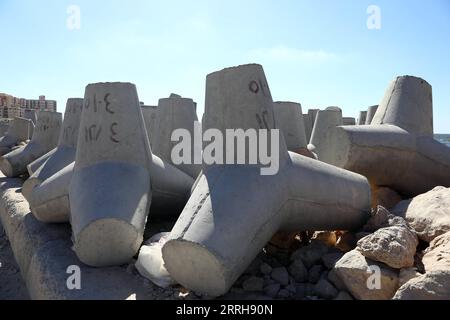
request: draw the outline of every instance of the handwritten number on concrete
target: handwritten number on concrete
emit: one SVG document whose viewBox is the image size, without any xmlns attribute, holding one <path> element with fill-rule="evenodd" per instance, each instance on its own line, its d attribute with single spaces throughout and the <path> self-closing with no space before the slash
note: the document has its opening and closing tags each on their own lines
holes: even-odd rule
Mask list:
<svg viewBox="0 0 450 320">
<path fill-rule="evenodd" d="M 115 137 L 117 134 L 116 130 L 115 132 L 115 127 L 119 126 L 117 125 L 119 124 L 115 122 L 111 124 L 110 131 L 111 131 L 110 140 L 114 142 L 115 143 L 119 143 L 119 140 L 115 139 L 114 135 Z"/>
</svg>

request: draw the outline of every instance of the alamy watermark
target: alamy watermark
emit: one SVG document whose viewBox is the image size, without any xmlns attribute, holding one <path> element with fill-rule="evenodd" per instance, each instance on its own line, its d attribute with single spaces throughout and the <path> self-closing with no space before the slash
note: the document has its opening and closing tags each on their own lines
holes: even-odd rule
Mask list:
<svg viewBox="0 0 450 320">
<path fill-rule="evenodd" d="M 367 19 L 366 25 L 369 30 L 380 30 L 381 28 L 381 9 L 379 6 L 375 5 L 370 5 L 367 9 L 367 14 L 369 15 Z"/>
<path fill-rule="evenodd" d="M 72 31 L 75 30 L 79 30 L 81 27 L 81 10 L 79 6 L 75 5 L 69 5 L 66 10 L 68 16 L 66 21 L 66 25 L 68 29 Z"/>
<path fill-rule="evenodd" d="M 256 165 L 258 164 L 262 166 L 260 170 L 261 175 L 276 175 L 279 170 L 279 150 L 280 133 L 278 129 L 249 129 L 244 131 L 243 129 L 225 129 L 225 136 L 221 130 L 211 128 L 202 133 L 202 127 L 200 122 L 194 122 L 194 138 L 187 129 L 175 129 L 171 136 L 171 141 L 177 143 L 172 150 L 171 157 L 173 164 L 178 165 L 184 164 L 211 165 L 215 164 L 220 165 L 224 164 L 231 165 Z M 202 145 L 208 143 L 204 147 L 202 153 Z"/>
<path fill-rule="evenodd" d="M 66 281 L 66 285 L 69 290 L 81 290 L 81 270 L 79 266 L 76 265 L 72 265 L 67 268 L 66 273 L 70 275 L 69 276 Z"/>
</svg>

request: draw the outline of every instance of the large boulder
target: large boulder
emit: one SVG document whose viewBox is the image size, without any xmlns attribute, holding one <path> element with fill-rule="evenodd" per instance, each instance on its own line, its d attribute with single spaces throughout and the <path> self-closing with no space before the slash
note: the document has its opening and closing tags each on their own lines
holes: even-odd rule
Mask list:
<svg viewBox="0 0 450 320">
<path fill-rule="evenodd" d="M 422 261 L 426 272 L 440 270 L 450 270 L 450 232 L 448 232 L 436 238 L 430 243 L 430 247 L 426 251 Z"/>
<path fill-rule="evenodd" d="M 343 282 L 350 293 L 358 300 L 389 300 L 394 296 L 398 288 L 398 272 L 384 264 L 376 262 L 366 258 L 357 249 L 349 252 L 341 259 L 336 263 L 335 268 L 336 273 Z"/>
<path fill-rule="evenodd" d="M 430 242 L 437 237 L 450 231 L 450 188 L 441 187 L 437 187 L 427 193 L 418 196 L 412 199 L 400 202 L 392 211 L 392 213 L 405 218 L 408 223 L 416 232 L 419 238 L 427 242 Z"/>
<path fill-rule="evenodd" d="M 378 230 L 374 233 L 365 237 L 358 241 L 357 250 L 367 258 L 384 263 L 393 268 L 400 269 L 414 266 L 414 258 L 418 244 L 418 239 L 415 233 L 413 233 L 407 226 L 394 226 L 390 227 L 384 228 Z"/>
<path fill-rule="evenodd" d="M 398 290 L 393 299 L 398 300 L 450 300 L 450 269 L 445 270 L 438 270 L 429 272 L 424 275 L 415 278 L 409 281 Z"/>
</svg>

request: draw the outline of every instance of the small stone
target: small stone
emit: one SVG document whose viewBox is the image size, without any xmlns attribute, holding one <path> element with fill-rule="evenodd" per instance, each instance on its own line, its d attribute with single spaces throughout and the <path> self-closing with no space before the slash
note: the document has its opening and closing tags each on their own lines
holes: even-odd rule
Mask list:
<svg viewBox="0 0 450 320">
<path fill-rule="evenodd" d="M 391 267 L 396 269 L 407 268 L 414 266 L 414 258 L 418 244 L 419 244 L 418 239 L 415 233 L 405 226 L 399 225 L 380 229 L 374 233 L 358 241 L 357 250 L 367 258 L 384 263 Z"/>
<path fill-rule="evenodd" d="M 304 265 L 301 259 L 298 259 L 291 263 L 291 264 L 288 269 L 289 272 L 295 280 L 297 282 L 305 282 L 308 278 L 308 271 L 306 267 Z"/>
<path fill-rule="evenodd" d="M 308 284 L 305 284 L 305 294 L 307 297 L 311 297 L 315 295 L 315 285 L 310 283 L 306 283 Z"/>
<path fill-rule="evenodd" d="M 281 287 L 280 284 L 276 283 L 269 285 L 264 288 L 264 294 L 268 296 L 269 297 L 274 298 L 278 295 L 278 291 L 279 293 Z"/>
<path fill-rule="evenodd" d="M 260 267 L 260 272 L 264 275 L 270 275 L 272 271 L 272 267 L 268 264 L 266 263 L 262 263 Z"/>
<path fill-rule="evenodd" d="M 320 298 L 327 299 L 334 299 L 338 294 L 338 290 L 328 281 L 324 279 L 321 279 L 316 285 L 314 291 L 315 289 L 316 296 L 317 294 Z"/>
<path fill-rule="evenodd" d="M 300 284 L 296 284 L 296 292 L 294 296 L 297 299 L 304 299 L 306 296 L 306 292 L 307 288 L 306 287 L 307 285 L 302 283 Z"/>
<path fill-rule="evenodd" d="M 381 228 L 384 228 L 388 226 L 389 217 L 391 214 L 387 209 L 381 206 L 379 206 L 374 210 L 372 211 L 372 215 L 368 222 L 363 226 L 362 230 L 366 232 L 374 232 Z"/>
<path fill-rule="evenodd" d="M 340 291 L 336 298 L 333 300 L 354 300 L 354 299 L 348 292 L 344 291 Z"/>
<path fill-rule="evenodd" d="M 342 291 L 347 289 L 345 285 L 338 275 L 335 269 L 332 269 L 328 274 L 328 280 L 337 288 Z"/>
<path fill-rule="evenodd" d="M 243 282 L 242 286 L 245 291 L 250 292 L 263 291 L 264 281 L 262 278 L 256 277 L 252 277 Z"/>
<path fill-rule="evenodd" d="M 255 276 L 260 271 L 260 267 L 262 262 L 259 258 L 256 258 L 250 265 L 247 269 L 245 273 L 249 275 L 251 275 Z"/>
<path fill-rule="evenodd" d="M 309 268 L 316 264 L 320 261 L 322 256 L 328 253 L 330 249 L 326 244 L 320 241 L 314 241 L 309 245 L 301 248 L 296 251 L 292 254 L 291 259 L 293 261 L 301 259 L 305 266 Z"/>
<path fill-rule="evenodd" d="M 288 290 L 284 289 L 281 289 L 278 293 L 278 298 L 285 299 L 289 298 L 291 295 L 291 294 Z"/>
<path fill-rule="evenodd" d="M 296 292 L 296 286 L 295 284 L 291 284 L 287 286 L 284 288 L 290 292 L 295 294 Z"/>
<path fill-rule="evenodd" d="M 330 269 L 334 268 L 335 263 L 342 258 L 343 254 L 343 253 L 339 252 L 341 253 L 332 253 L 322 256 L 322 261 L 326 268 L 330 270 Z"/>
<path fill-rule="evenodd" d="M 323 267 L 320 265 L 314 265 L 309 271 L 308 275 L 308 279 L 309 283 L 316 284 L 319 280 L 323 271 Z"/>
<path fill-rule="evenodd" d="M 287 286 L 289 283 L 289 274 L 285 267 L 280 267 L 272 270 L 271 276 L 272 278 L 283 286 Z"/>
</svg>

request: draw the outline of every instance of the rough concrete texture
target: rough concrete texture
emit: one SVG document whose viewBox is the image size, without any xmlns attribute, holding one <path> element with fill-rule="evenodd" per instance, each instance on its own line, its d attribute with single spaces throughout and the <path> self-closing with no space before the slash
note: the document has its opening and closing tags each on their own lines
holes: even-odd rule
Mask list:
<svg viewBox="0 0 450 320">
<path fill-rule="evenodd" d="M 151 157 L 150 147 L 135 85 L 128 83 L 99 83 L 87 85 L 85 93 L 84 108 L 81 117 L 80 132 L 84 133 L 78 138 L 75 166 L 69 189 L 71 220 L 74 242 L 74 249 L 79 259 L 88 265 L 96 267 L 118 265 L 128 262 L 136 253 L 141 245 L 151 197 L 151 189 L 149 172 Z"/>
<path fill-rule="evenodd" d="M 134 299 L 148 299 L 152 297 L 148 289 L 143 284 L 141 279 L 128 272 L 125 267 L 102 268 L 102 269 L 88 267 L 79 260 L 71 249 L 70 226 L 65 224 L 53 225 L 44 224 L 37 221 L 29 211 L 27 202 L 20 192 L 22 180 L 0 177 L 0 220 L 4 227 L 23 278 L 26 283 L 30 299 L 43 299 L 47 300 L 54 299 L 62 300 L 71 299 L 111 299 L 115 300 Z M 69 290 L 67 283 L 72 283 L 69 277 L 73 274 L 68 267 L 80 267 L 81 283 L 81 290 Z"/>
<path fill-rule="evenodd" d="M 362 174 L 367 177 L 373 185 L 389 187 L 405 197 L 412 197 L 426 192 L 437 186 L 450 186 L 450 149 L 432 138 L 432 104 L 431 87 L 422 79 L 409 76 L 404 76 L 396 79 L 390 86 L 370 126 L 358 126 L 336 127 L 325 147 L 328 152 L 322 155 L 321 160 L 345 169 Z"/>
<path fill-rule="evenodd" d="M 10 125 L 8 132 L 0 138 L 0 156 L 10 152 L 11 148 L 20 142 L 28 140 L 30 136 L 30 128 L 32 125 L 31 120 L 17 117 L 15 117 Z"/>
<path fill-rule="evenodd" d="M 328 147 L 329 142 L 332 138 L 333 129 L 342 125 L 342 113 L 341 109 L 335 107 L 331 107 L 324 110 L 320 110 L 317 115 L 308 149 L 312 152 L 316 154 L 321 162 L 323 158 L 328 158 L 327 154 L 330 151 Z"/>
<path fill-rule="evenodd" d="M 22 193 L 29 202 L 32 189 L 38 185 L 43 181 L 71 163 L 75 160 L 75 155 L 79 129 L 81 114 L 83 107 L 83 99 L 77 98 L 71 98 L 67 101 L 63 124 L 56 149 L 45 162 L 41 167 L 36 170 L 24 183 Z M 53 195 L 50 194 L 46 196 L 53 199 Z M 32 203 L 30 203 L 32 209 Z"/>
<path fill-rule="evenodd" d="M 360 227 L 367 220 L 370 206 L 370 186 L 364 177 L 287 151 L 283 136 L 280 135 L 280 169 L 277 175 L 265 176 L 260 174 L 261 165 L 221 165 L 203 166 L 203 171 L 189 200 L 163 248 L 163 257 L 167 270 L 176 281 L 189 289 L 212 296 L 220 296 L 227 291 L 265 245 L 278 230 L 304 230 L 351 229 Z M 262 122 L 266 124 L 269 131 L 275 129 L 273 103 L 263 70 L 260 65 L 246 65 L 216 72 L 207 76 L 204 128 L 215 128 L 224 133 L 226 129 L 241 128 L 245 130 L 259 128 Z M 318 194 L 315 190 L 323 190 Z"/>
<path fill-rule="evenodd" d="M 44 155 L 40 157 L 34 161 L 27 165 L 27 169 L 29 176 L 33 175 L 50 157 L 57 149 L 55 148 L 53 149 Z"/>
<path fill-rule="evenodd" d="M 29 134 L 29 139 L 31 139 L 33 135 L 34 131 L 34 128 L 37 123 L 37 117 L 38 119 L 37 110 L 27 109 L 25 110 L 24 111 L 24 118 L 32 121 L 32 123 L 29 128 L 30 129 Z"/>
<path fill-rule="evenodd" d="M 274 102 L 274 108 L 277 124 L 281 131 L 284 136 L 288 150 L 294 152 L 300 149 L 304 149 L 307 147 L 307 143 L 304 123 L 302 109 L 301 105 L 299 103 L 289 102 Z"/>
<path fill-rule="evenodd" d="M 183 98 L 178 95 L 173 94 L 168 98 L 160 99 L 156 112 L 156 120 L 154 124 L 155 129 L 150 131 L 156 136 L 151 138 L 152 143 L 152 150 L 153 154 L 159 157 L 163 160 L 173 165 L 193 178 L 196 179 L 201 169 L 201 165 L 193 164 L 195 143 L 194 145 L 194 124 L 198 119 L 193 100 L 188 98 Z M 172 151 L 174 147 L 178 142 L 171 141 L 172 133 L 178 129 L 184 129 L 189 132 L 191 139 L 191 164 L 178 164 L 174 165 L 172 161 Z M 150 124 L 146 126 L 152 126 Z"/>
<path fill-rule="evenodd" d="M 379 106 L 378 105 L 374 105 L 374 106 L 369 107 L 366 116 L 366 120 L 365 125 L 369 125 L 373 124 L 373 119 L 376 113 Z"/>
<path fill-rule="evenodd" d="M 152 106 L 142 105 L 141 108 L 143 114 L 144 120 L 146 127 L 151 148 L 153 148 L 154 143 L 156 143 L 152 140 L 156 137 L 157 123 L 157 106 Z"/>
<path fill-rule="evenodd" d="M 356 125 L 356 119 L 351 117 L 344 117 L 343 120 L 343 125 Z"/>
<path fill-rule="evenodd" d="M 359 115 L 358 122 L 357 124 L 360 125 L 365 125 L 367 117 L 367 111 L 361 111 Z"/>
<path fill-rule="evenodd" d="M 5 155 L 0 158 L 0 170 L 8 177 L 16 177 L 27 172 L 27 165 L 56 147 L 60 133 L 62 118 L 62 113 L 45 111 L 40 111 L 38 121 L 34 130 L 33 138 L 31 140 L 27 145 L 17 149 Z"/>
</svg>

